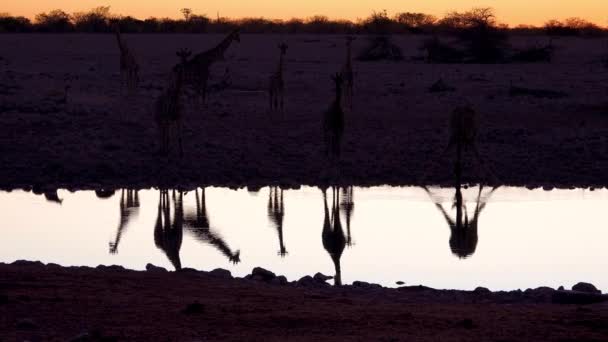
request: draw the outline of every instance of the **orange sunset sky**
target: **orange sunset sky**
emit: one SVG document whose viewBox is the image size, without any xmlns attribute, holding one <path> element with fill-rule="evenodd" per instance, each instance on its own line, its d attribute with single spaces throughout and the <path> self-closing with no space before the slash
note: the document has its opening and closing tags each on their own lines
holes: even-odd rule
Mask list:
<svg viewBox="0 0 608 342">
<path fill-rule="evenodd" d="M 13 15 L 20 15 L 32 18 L 37 13 L 59 8 L 68 12 L 81 11 L 102 5 L 111 6 L 112 13 L 144 18 L 152 16 L 161 17 L 180 17 L 179 8 L 189 7 L 196 13 L 215 17 L 217 12 L 224 17 L 258 17 L 277 18 L 306 17 L 318 14 L 326 15 L 332 18 L 356 19 L 365 17 L 375 10 L 385 9 L 391 14 L 403 11 L 422 12 L 441 16 L 450 10 L 464 10 L 473 7 L 494 7 L 500 21 L 511 25 L 524 24 L 542 24 L 549 19 L 562 19 L 574 16 L 582 17 L 602 26 L 608 25 L 608 0 L 432 0 L 418 1 L 396 0 L 306 0 L 299 1 L 289 0 L 116 0 L 7 0 L 0 7 L 0 12 L 8 12 Z"/>
</svg>

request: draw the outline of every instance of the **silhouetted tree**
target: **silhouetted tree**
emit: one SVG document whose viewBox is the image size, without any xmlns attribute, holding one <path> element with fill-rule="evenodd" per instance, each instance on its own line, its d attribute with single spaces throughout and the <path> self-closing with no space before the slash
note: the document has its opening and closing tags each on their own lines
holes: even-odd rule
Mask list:
<svg viewBox="0 0 608 342">
<path fill-rule="evenodd" d="M 499 29 L 494 12 L 492 8 L 475 8 L 471 10 L 463 13 L 455 12 L 451 12 L 439 22 L 440 26 L 446 27 L 453 32 L 458 34 L 466 46 L 472 62 L 483 63 L 488 63 L 501 61 L 504 56 L 504 51 L 507 38 L 506 34 Z"/>
<path fill-rule="evenodd" d="M 6 13 L 0 13 L 0 33 L 7 32 L 16 33 L 27 32 L 31 32 L 32 26 L 30 20 L 24 17 L 13 17 Z"/>
<path fill-rule="evenodd" d="M 435 16 L 422 13 L 402 12 L 404 13 L 397 13 L 394 18 L 397 23 L 403 26 L 409 31 L 416 33 L 430 31 L 434 25 L 437 21 L 437 18 Z"/>
<path fill-rule="evenodd" d="M 40 13 L 35 16 L 35 21 L 37 25 L 37 31 L 46 32 L 69 32 L 74 30 L 74 26 L 71 21 L 70 15 L 62 10 L 57 9 L 51 11 L 47 13 Z"/>
<path fill-rule="evenodd" d="M 190 16 L 191 17 L 193 12 L 192 11 L 190 8 L 182 8 L 180 11 L 183 15 L 186 21 L 190 20 Z"/>
<path fill-rule="evenodd" d="M 110 21 L 111 17 L 110 12 L 110 6 L 101 6 L 92 9 L 87 12 L 78 12 L 73 14 L 72 16 L 74 24 L 77 30 L 81 32 L 110 32 Z"/>
</svg>

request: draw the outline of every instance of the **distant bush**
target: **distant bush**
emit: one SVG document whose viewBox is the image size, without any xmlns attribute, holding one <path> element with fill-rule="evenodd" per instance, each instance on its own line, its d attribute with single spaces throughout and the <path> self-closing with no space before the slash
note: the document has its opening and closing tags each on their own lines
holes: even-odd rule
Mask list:
<svg viewBox="0 0 608 342">
<path fill-rule="evenodd" d="M 74 26 L 71 20 L 71 16 L 67 13 L 61 10 L 57 9 L 51 11 L 47 13 L 41 13 L 36 15 L 35 19 L 36 27 L 36 31 L 43 32 L 70 32 L 74 30 Z"/>
<path fill-rule="evenodd" d="M 492 8 L 476 8 L 463 13 L 455 12 L 451 12 L 439 22 L 439 25 L 458 35 L 466 47 L 469 57 L 469 62 L 482 63 L 490 63 L 502 61 L 504 57 L 507 39 L 506 32 L 497 24 L 495 15 Z"/>
<path fill-rule="evenodd" d="M 398 24 L 403 26 L 407 31 L 414 33 L 423 33 L 432 31 L 438 19 L 434 16 L 422 13 L 417 13 L 403 12 L 395 15 L 394 19 Z"/>
<path fill-rule="evenodd" d="M 398 61 L 403 59 L 403 54 L 400 48 L 392 42 L 390 36 L 384 35 L 379 35 L 381 36 L 371 37 L 367 46 L 362 50 L 357 59 L 361 61 L 377 61 L 381 60 Z"/>
<path fill-rule="evenodd" d="M 8 14 L 4 13 L 0 13 L 0 33 L 5 32 L 18 33 L 25 32 L 29 32 L 32 30 L 32 26 L 30 20 L 24 17 L 13 17 Z"/>
<path fill-rule="evenodd" d="M 101 6 L 91 10 L 87 12 L 77 12 L 72 15 L 72 19 L 76 30 L 80 32 L 111 32 L 110 21 L 112 18 L 110 14 L 110 6 Z"/>
<path fill-rule="evenodd" d="M 602 34 L 604 30 L 595 24 L 580 18 L 572 17 L 574 18 L 569 18 L 563 21 L 553 20 L 548 21 L 544 26 L 544 29 L 547 34 L 553 36 L 598 36 Z"/>
<path fill-rule="evenodd" d="M 491 8 L 479 8 L 464 12 L 451 12 L 440 19 L 426 13 L 399 12 L 391 16 L 385 10 L 372 12 L 368 17 L 354 21 L 331 19 L 325 16 L 318 15 L 303 19 L 278 20 L 263 18 L 249 18 L 233 19 L 221 17 L 211 18 L 203 14 L 198 14 L 187 8 L 180 9 L 181 19 L 166 18 L 152 18 L 142 19 L 111 14 L 109 6 L 100 6 L 87 11 L 68 14 L 60 9 L 38 14 L 33 22 L 26 18 L 0 14 L 0 32 L 108 32 L 112 30 L 112 24 L 118 22 L 123 32 L 138 33 L 224 33 L 239 27 L 246 33 L 321 34 L 361 34 L 384 35 L 409 33 L 418 34 L 447 34 L 460 36 L 464 41 L 468 41 L 470 52 L 475 59 L 482 61 L 496 59 L 501 49 L 501 36 L 507 33 L 520 34 L 533 34 L 546 33 L 552 35 L 593 36 L 606 34 L 606 29 L 579 18 L 571 18 L 563 21 L 551 20 L 544 27 L 521 26 L 510 28 L 498 24 Z"/>
</svg>

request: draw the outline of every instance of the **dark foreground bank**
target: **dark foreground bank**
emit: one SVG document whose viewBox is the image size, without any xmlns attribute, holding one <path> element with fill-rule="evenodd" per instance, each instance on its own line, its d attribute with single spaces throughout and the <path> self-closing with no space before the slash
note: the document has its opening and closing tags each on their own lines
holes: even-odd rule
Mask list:
<svg viewBox="0 0 608 342">
<path fill-rule="evenodd" d="M 160 340 L 183 341 L 206 340 L 368 340 L 391 341 L 405 340 L 438 341 L 509 341 L 532 340 L 571 341 L 575 340 L 604 341 L 608 339 L 608 305 L 602 296 L 583 286 L 577 291 L 559 291 L 547 288 L 493 293 L 483 287 L 471 292 L 436 290 L 420 286 L 389 289 L 361 282 L 341 287 L 328 286 L 320 275 L 289 283 L 283 278 L 263 269 L 255 269 L 249 279 L 232 278 L 227 271 L 202 272 L 188 269 L 176 273 L 150 266 L 146 272 L 129 271 L 118 267 L 65 267 L 28 262 L 18 262 L 11 264 L 0 264 L 0 340 L 61 341 L 87 341 Z"/>
</svg>

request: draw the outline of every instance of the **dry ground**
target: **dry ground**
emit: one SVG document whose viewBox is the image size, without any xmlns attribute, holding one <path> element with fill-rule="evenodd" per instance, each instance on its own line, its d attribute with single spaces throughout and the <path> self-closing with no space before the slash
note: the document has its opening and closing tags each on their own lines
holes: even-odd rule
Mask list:
<svg viewBox="0 0 608 342">
<path fill-rule="evenodd" d="M 313 288 L 273 285 L 252 281 L 216 278 L 206 273 L 158 273 L 33 265 L 12 265 L 0 264 L 0 341 L 65 341 L 78 336 L 108 341 L 196 341 L 219 340 L 286 341 L 334 340 L 389 341 L 601 341 L 608 340 L 608 306 L 601 304 L 583 306 L 550 304 L 526 299 L 505 302 L 506 295 L 487 295 L 449 291 L 436 291 L 422 288 L 394 289 Z M 184 310 L 193 302 L 201 305 Z"/>
<path fill-rule="evenodd" d="M 157 133 L 151 112 L 152 102 L 164 84 L 168 70 L 177 60 L 174 51 L 185 46 L 197 52 L 210 47 L 222 37 L 214 35 L 126 35 L 126 39 L 141 62 L 142 81 L 137 98 L 126 100 L 119 96 L 118 51 L 113 35 L 0 35 L 0 176 L 1 188 L 17 188 L 35 185 L 75 188 L 128 185 L 132 187 L 155 186 L 166 184 L 188 186 L 204 184 L 234 186 L 275 183 L 288 185 L 325 183 L 331 174 L 322 156 L 321 116 L 333 97 L 330 75 L 339 70 L 344 57 L 343 36 L 315 36 L 243 35 L 240 43 L 230 48 L 224 61 L 214 67 L 212 84 L 228 69 L 233 83 L 230 88 L 211 95 L 206 108 L 190 107 L 184 119 L 185 158 L 157 156 Z M 382 184 L 416 184 L 425 170 L 431 169 L 430 183 L 445 182 L 451 171 L 450 163 L 431 166 L 446 142 L 445 129 L 448 116 L 455 106 L 469 101 L 481 116 L 480 150 L 505 185 L 541 186 L 602 186 L 608 182 L 608 108 L 606 99 L 608 70 L 599 61 L 607 53 L 603 39 L 562 38 L 554 41 L 557 50 L 553 64 L 455 65 L 429 65 L 409 59 L 422 54 L 417 48 L 425 37 L 401 36 L 394 39 L 408 58 L 402 62 L 356 62 L 355 110 L 347 113 L 339 182 L 363 185 Z M 278 59 L 277 43 L 283 39 L 289 44 L 286 63 L 287 107 L 284 116 L 267 113 L 266 82 Z M 508 96 L 509 84 L 567 92 L 566 99 L 544 99 Z M 68 108 L 53 104 L 68 77 L 72 85 Z M 428 87 L 440 77 L 457 91 L 441 94 L 428 93 Z M 544 37 L 512 37 L 512 45 L 521 47 L 548 40 Z M 366 44 L 365 36 L 355 41 L 355 52 Z M 468 172 L 471 180 L 481 180 L 472 166 Z"/>
</svg>

